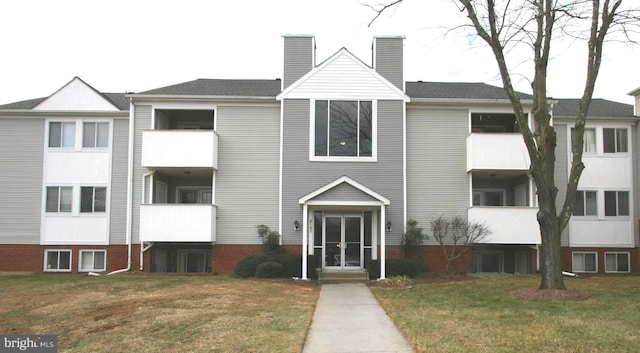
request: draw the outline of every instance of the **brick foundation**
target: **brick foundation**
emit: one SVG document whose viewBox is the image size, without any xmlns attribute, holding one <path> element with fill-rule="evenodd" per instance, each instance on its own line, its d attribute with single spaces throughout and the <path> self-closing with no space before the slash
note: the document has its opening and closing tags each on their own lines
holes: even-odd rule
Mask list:
<svg viewBox="0 0 640 353">
<path fill-rule="evenodd" d="M 71 250 L 71 272 L 61 272 L 74 274 L 83 273 L 78 271 L 79 266 L 80 250 L 106 250 L 106 273 L 126 268 L 128 256 L 127 253 L 127 245 L 90 246 L 80 245 L 32 245 L 10 244 L 4 244 L 0 246 L 0 271 L 12 271 L 44 273 L 44 264 L 45 250 L 51 250 L 60 249 Z M 133 261 L 132 270 L 137 270 L 137 266 L 139 259 L 139 245 L 134 245 L 132 248 Z"/>
<path fill-rule="evenodd" d="M 629 253 L 630 261 L 630 273 L 636 274 L 640 274 L 640 248 L 586 248 L 581 247 L 579 248 L 563 247 L 561 250 L 561 255 L 562 271 L 573 272 L 572 263 L 572 252 L 593 252 L 597 253 L 597 258 L 598 274 L 605 274 L 605 253 L 614 252 Z"/>
</svg>

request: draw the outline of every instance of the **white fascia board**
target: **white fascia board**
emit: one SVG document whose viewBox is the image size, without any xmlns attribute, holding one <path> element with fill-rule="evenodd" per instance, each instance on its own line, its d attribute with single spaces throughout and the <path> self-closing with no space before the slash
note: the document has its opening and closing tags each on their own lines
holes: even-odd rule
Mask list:
<svg viewBox="0 0 640 353">
<path fill-rule="evenodd" d="M 338 179 L 310 193 L 299 199 L 299 203 L 302 204 L 309 203 L 311 199 L 343 183 L 346 183 L 366 194 L 380 201 L 378 202 L 374 202 L 374 205 L 389 205 L 390 203 L 389 199 L 388 199 L 365 186 L 346 176 L 343 176 Z M 357 205 L 361 205 L 367 202 L 356 202 Z M 323 201 L 317 201 L 320 202 L 325 202 Z"/>
</svg>

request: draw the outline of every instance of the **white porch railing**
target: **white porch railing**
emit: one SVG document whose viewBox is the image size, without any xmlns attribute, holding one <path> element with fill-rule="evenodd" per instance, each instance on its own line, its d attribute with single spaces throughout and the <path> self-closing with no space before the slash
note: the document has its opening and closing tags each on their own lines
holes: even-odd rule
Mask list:
<svg viewBox="0 0 640 353">
<path fill-rule="evenodd" d="M 142 150 L 141 165 L 144 167 L 193 167 L 212 168 L 217 169 L 218 155 L 218 135 L 212 130 L 145 130 L 142 135 Z"/>
<path fill-rule="evenodd" d="M 529 207 L 510 207 L 473 207 L 468 209 L 468 217 L 469 221 L 483 222 L 490 228 L 491 232 L 487 238 L 483 243 L 492 244 L 541 244 L 539 227 L 536 215 L 539 208 Z"/>
<path fill-rule="evenodd" d="M 140 205 L 140 241 L 173 242 L 214 242 L 216 239 L 216 206 L 207 204 L 152 204 L 150 205 Z"/>
<path fill-rule="evenodd" d="M 467 171 L 476 170 L 528 170 L 530 165 L 530 161 L 528 153 L 521 134 L 517 133 L 472 133 L 466 138 L 467 152 Z"/>
</svg>

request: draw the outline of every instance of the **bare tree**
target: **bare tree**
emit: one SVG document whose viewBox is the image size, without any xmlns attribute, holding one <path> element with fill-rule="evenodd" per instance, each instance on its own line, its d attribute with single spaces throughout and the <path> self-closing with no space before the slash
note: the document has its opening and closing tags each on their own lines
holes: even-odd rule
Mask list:
<svg viewBox="0 0 640 353">
<path fill-rule="evenodd" d="M 439 217 L 431 221 L 430 225 L 433 238 L 440 244 L 446 261 L 446 272 L 450 273 L 451 264 L 462 257 L 468 250 L 479 244 L 484 242 L 486 238 L 490 233 L 490 229 L 485 224 L 481 223 L 468 221 L 458 216 L 451 219 L 447 219 L 440 215 Z"/>
<path fill-rule="evenodd" d="M 537 215 L 541 236 L 541 289 L 565 289 L 561 266 L 561 233 L 567 226 L 574 209 L 578 183 L 584 167 L 582 160 L 584 129 L 601 63 L 604 43 L 611 29 L 618 32 L 624 40 L 631 40 L 630 36 L 636 34 L 639 18 L 637 8 L 623 8 L 621 0 L 454 0 L 460 11 L 466 12 L 472 27 L 491 49 L 498 66 L 504 89 L 512 106 L 531 161 L 529 173 L 536 185 L 539 209 Z M 576 42 L 584 42 L 586 46 L 587 67 L 583 93 L 578 104 L 575 124 L 572 130 L 571 152 L 572 157 L 565 198 L 559 210 L 556 205 L 558 189 L 555 183 L 555 153 L 557 137 L 551 121 L 552 99 L 547 97 L 547 70 L 553 40 L 559 35 L 575 37 Z M 532 77 L 533 105 L 531 112 L 534 128 L 529 127 L 528 116 L 512 83 L 512 77 L 507 57 L 510 50 L 523 45 L 530 49 L 534 70 Z M 390 6 L 397 5 L 398 1 L 377 8 L 378 16 Z"/>
</svg>

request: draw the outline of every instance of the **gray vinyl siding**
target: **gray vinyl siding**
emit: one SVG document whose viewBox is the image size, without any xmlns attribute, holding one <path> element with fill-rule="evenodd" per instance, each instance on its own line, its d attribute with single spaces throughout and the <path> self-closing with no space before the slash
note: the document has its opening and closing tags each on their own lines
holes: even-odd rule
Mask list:
<svg viewBox="0 0 640 353">
<path fill-rule="evenodd" d="M 636 247 L 640 246 L 640 238 L 638 220 L 640 220 L 640 166 L 638 153 L 640 153 L 640 124 L 637 124 L 634 129 L 632 126 L 631 150 L 632 152 L 632 162 L 633 180 L 632 178 L 633 197 L 634 231 L 634 246 Z M 636 103 L 640 103 L 640 97 L 636 99 Z M 640 111 L 636 110 L 636 114 L 640 114 Z"/>
<path fill-rule="evenodd" d="M 299 203 L 300 198 L 318 189 L 343 176 L 347 176 L 389 199 L 391 204 L 387 207 L 386 219 L 396 225 L 402 225 L 404 217 L 403 180 L 403 115 L 404 103 L 400 101 L 378 101 L 377 162 L 329 162 L 309 161 L 310 109 L 310 100 L 287 100 L 283 102 L 284 113 L 283 150 L 283 187 L 282 198 L 283 216 L 282 220 L 283 228 L 282 235 L 284 244 L 302 244 L 301 231 L 294 231 L 292 225 L 295 220 L 302 221 L 302 207 Z M 403 226 L 394 226 L 393 231 L 387 234 L 386 240 L 388 245 L 397 245 L 401 243 Z"/>
<path fill-rule="evenodd" d="M 152 109 L 150 105 L 135 105 L 134 128 L 134 147 L 132 185 L 133 185 L 132 202 L 132 243 L 139 243 L 140 215 L 140 207 L 142 195 L 142 183 L 143 175 L 148 173 L 148 169 L 141 166 L 142 136 L 142 131 L 145 130 L 150 129 L 151 125 Z"/>
<path fill-rule="evenodd" d="M 404 90 L 403 63 L 403 38 L 397 37 L 399 38 L 375 38 L 375 70 L 401 90 Z"/>
<path fill-rule="evenodd" d="M 111 189 L 110 212 L 110 233 L 109 244 L 126 244 L 126 222 L 127 188 L 128 154 L 128 141 L 129 119 L 114 119 L 113 128 L 112 165 L 111 172 Z"/>
<path fill-rule="evenodd" d="M 44 133 L 45 125 L 44 119 L 17 118 L 0 118 L 0 151 L 4 151 L 0 156 L 0 194 L 5 202 L 0 203 L 0 244 L 39 244 L 42 206 Z"/>
<path fill-rule="evenodd" d="M 430 222 L 441 215 L 448 218 L 459 216 L 467 218 L 469 203 L 469 178 L 466 168 L 466 139 L 469 129 L 469 117 L 467 109 L 446 110 L 415 108 L 409 108 L 407 112 L 407 200 L 408 218 L 418 221 L 418 225 L 428 233 Z M 432 237 L 426 244 L 436 244 Z"/>
<path fill-rule="evenodd" d="M 309 72 L 313 68 L 314 42 L 313 37 L 284 37 L 284 71 L 283 88 L 287 87 Z"/>
<path fill-rule="evenodd" d="M 279 105 L 271 105 L 219 106 L 216 116 L 217 120 L 217 131 L 219 138 L 218 169 L 216 173 L 215 202 L 217 206 L 217 244 L 256 244 L 260 243 L 255 226 L 262 224 L 268 225 L 271 229 L 278 230 L 279 226 L 278 217 L 279 211 L 280 115 Z"/>
<path fill-rule="evenodd" d="M 568 168 L 569 162 L 568 151 L 569 147 L 567 139 L 567 124 L 557 124 L 553 126 L 556 131 L 557 141 L 556 147 L 555 178 L 555 183 L 558 190 L 556 201 L 556 206 L 557 210 L 561 209 L 564 203 L 566 192 L 566 186 L 568 179 Z M 569 246 L 569 225 L 563 231 L 561 235 L 561 246 Z"/>
</svg>

